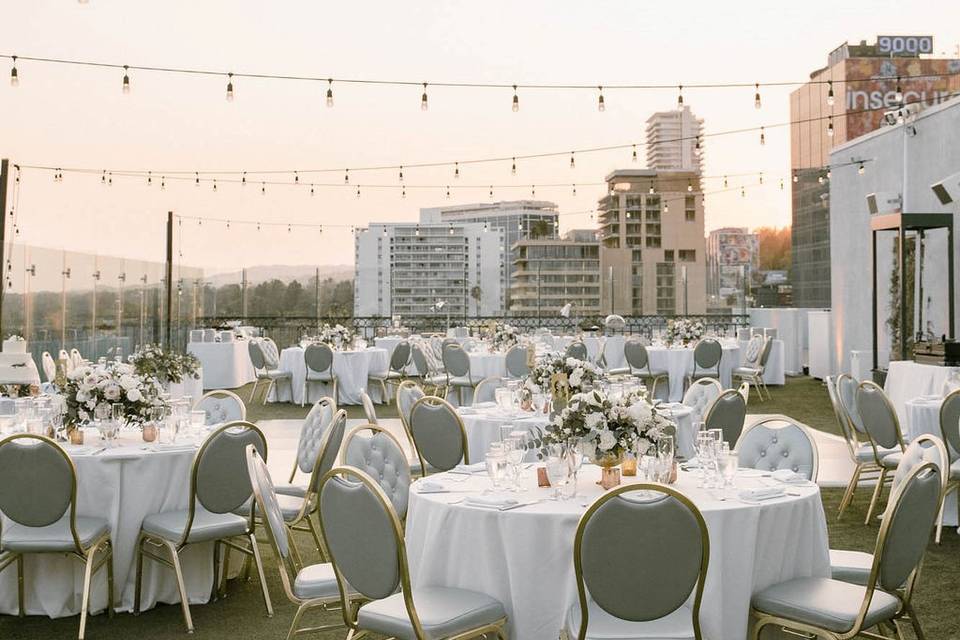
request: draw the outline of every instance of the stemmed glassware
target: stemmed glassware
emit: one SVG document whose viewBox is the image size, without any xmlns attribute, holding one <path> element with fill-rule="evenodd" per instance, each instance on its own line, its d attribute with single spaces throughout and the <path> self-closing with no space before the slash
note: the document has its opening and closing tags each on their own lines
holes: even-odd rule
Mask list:
<svg viewBox="0 0 960 640">
<path fill-rule="evenodd" d="M 500 489 L 507 471 L 507 459 L 502 442 L 495 442 L 490 445 L 485 461 L 487 472 L 491 480 L 494 490 Z"/>
<path fill-rule="evenodd" d="M 547 454 L 545 465 L 547 476 L 551 486 L 555 489 L 551 498 L 553 500 L 561 500 L 563 496 L 563 487 L 569 481 L 570 467 L 563 445 L 554 444 L 547 447 Z"/>
<path fill-rule="evenodd" d="M 724 489 L 735 488 L 734 481 L 739 469 L 738 452 L 729 448 L 729 444 L 724 442 L 720 454 L 720 472 Z"/>
</svg>

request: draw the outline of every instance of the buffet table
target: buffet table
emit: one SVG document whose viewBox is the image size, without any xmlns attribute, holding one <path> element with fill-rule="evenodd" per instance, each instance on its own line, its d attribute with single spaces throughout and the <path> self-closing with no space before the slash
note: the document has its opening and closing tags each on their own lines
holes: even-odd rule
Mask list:
<svg viewBox="0 0 960 640">
<path fill-rule="evenodd" d="M 374 402 L 383 401 L 381 388 L 379 384 L 368 385 L 368 378 L 371 373 L 383 373 L 389 369 L 389 359 L 387 350 L 382 348 L 369 348 L 361 350 L 334 350 L 333 370 L 338 380 L 338 393 L 337 404 L 357 405 L 361 404 L 360 390 L 367 390 Z M 280 354 L 279 370 L 292 372 L 292 397 L 290 387 L 284 380 L 275 385 L 268 398 L 268 402 L 293 402 L 299 404 L 303 402 L 304 382 L 307 372 L 304 356 L 305 349 L 299 345 L 283 349 Z M 306 403 L 311 403 L 332 394 L 332 385 L 319 382 L 311 382 L 308 386 Z"/>
<path fill-rule="evenodd" d="M 231 342 L 192 342 L 187 344 L 187 351 L 199 358 L 203 372 L 203 389 L 234 389 L 245 385 L 255 380 L 255 372 L 249 356 L 247 339 Z"/>
</svg>

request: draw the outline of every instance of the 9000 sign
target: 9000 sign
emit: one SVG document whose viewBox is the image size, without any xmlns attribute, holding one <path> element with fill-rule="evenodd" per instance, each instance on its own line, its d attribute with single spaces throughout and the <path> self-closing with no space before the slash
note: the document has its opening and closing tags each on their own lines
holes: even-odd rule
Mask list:
<svg viewBox="0 0 960 640">
<path fill-rule="evenodd" d="M 877 41 L 877 48 L 880 53 L 889 54 L 900 54 L 904 53 L 915 54 L 929 54 L 933 52 L 933 36 L 878 36 Z"/>
</svg>

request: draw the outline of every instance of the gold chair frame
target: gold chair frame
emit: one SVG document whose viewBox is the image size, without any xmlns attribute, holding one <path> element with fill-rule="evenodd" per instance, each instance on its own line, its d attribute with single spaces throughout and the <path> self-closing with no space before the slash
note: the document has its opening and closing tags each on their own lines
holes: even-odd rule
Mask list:
<svg viewBox="0 0 960 640">
<path fill-rule="evenodd" d="M 882 494 L 884 484 L 893 480 L 893 473 L 881 464 L 881 457 L 878 451 L 877 444 L 867 430 L 868 439 L 874 454 L 875 464 L 880 474 L 870 501 L 864 524 L 869 525 L 875 509 Z M 882 387 L 871 381 L 861 381 L 857 388 L 858 392 L 862 388 L 875 388 L 880 394 L 893 420 L 896 432 L 896 438 L 902 454 L 906 448 L 902 435 L 902 431 L 896 411 Z"/>
<path fill-rule="evenodd" d="M 960 397 L 960 389 L 953 391 L 944 398 L 939 414 L 939 422 L 944 446 L 947 452 L 948 469 L 946 473 L 947 482 L 946 482 L 943 499 L 945 504 L 947 496 L 952 493 L 957 492 L 958 502 L 958 507 L 960 507 L 960 480 L 949 480 L 949 465 L 952 461 L 949 454 L 950 446 L 949 442 L 946 437 L 945 425 L 945 419 L 943 413 L 948 400 L 956 397 Z M 943 525 L 943 505 L 941 505 L 941 509 L 938 519 L 935 537 L 935 542 L 940 545 Z"/>
<path fill-rule="evenodd" d="M 841 374 L 833 380 L 837 405 L 835 409 L 835 416 L 845 436 L 850 458 L 854 465 L 854 471 L 839 505 L 837 518 L 838 522 L 851 503 L 861 480 L 878 479 L 881 469 L 876 462 L 859 460 L 857 454 L 861 446 L 857 430 L 850 415 L 850 408 L 846 406 L 839 391 L 841 378 L 854 378 L 849 374 Z"/>
<path fill-rule="evenodd" d="M 411 423 L 416 409 L 420 404 L 441 405 L 445 405 L 450 412 L 454 417 L 459 429 L 463 454 L 463 464 L 470 465 L 469 454 L 469 443 L 464 424 L 462 418 L 453 406 L 449 402 L 442 398 L 434 396 L 424 396 L 415 402 L 410 411 Z M 421 477 L 426 478 L 427 464 L 413 435 L 412 424 L 409 433 L 409 434 L 421 465 Z"/>
</svg>

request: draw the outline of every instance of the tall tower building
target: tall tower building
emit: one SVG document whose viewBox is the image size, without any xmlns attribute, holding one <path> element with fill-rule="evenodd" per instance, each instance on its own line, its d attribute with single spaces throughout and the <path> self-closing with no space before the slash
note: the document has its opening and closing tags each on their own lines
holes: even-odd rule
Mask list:
<svg viewBox="0 0 960 640">
<path fill-rule="evenodd" d="M 659 170 L 684 170 L 702 173 L 703 158 L 702 151 L 702 140 L 699 150 L 697 146 L 698 139 L 703 133 L 703 120 L 696 117 L 687 105 L 681 109 L 653 113 L 646 122 L 646 140 L 647 168 Z"/>
</svg>

